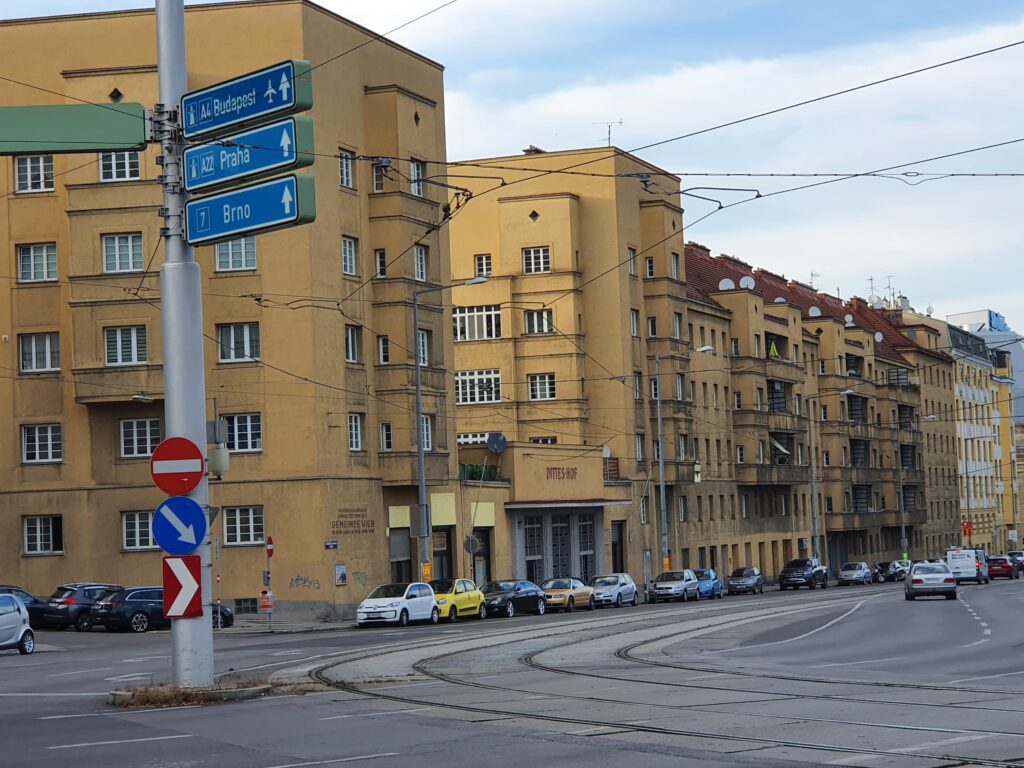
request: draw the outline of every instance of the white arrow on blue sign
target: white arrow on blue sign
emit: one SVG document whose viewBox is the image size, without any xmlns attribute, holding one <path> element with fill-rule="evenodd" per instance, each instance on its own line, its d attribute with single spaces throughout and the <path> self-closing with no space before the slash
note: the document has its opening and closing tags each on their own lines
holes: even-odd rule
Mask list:
<svg viewBox="0 0 1024 768">
<path fill-rule="evenodd" d="M 314 183 L 312 177 L 305 175 L 292 175 L 222 193 L 190 202 L 186 206 L 186 240 L 191 246 L 210 244 L 246 235 L 260 233 L 314 221 L 316 212 Z"/>
<path fill-rule="evenodd" d="M 223 137 L 208 144 L 197 145 L 184 151 L 184 177 L 186 190 L 193 193 L 246 179 L 253 179 L 283 170 L 309 166 L 313 163 L 313 122 L 307 118 L 290 118 L 244 132 Z"/>
<path fill-rule="evenodd" d="M 187 497 L 170 497 L 157 508 L 153 518 L 152 529 L 153 537 L 162 549 L 172 555 L 185 555 L 193 552 L 205 538 L 207 531 L 207 519 L 204 510 L 198 503 Z"/>
<path fill-rule="evenodd" d="M 186 139 L 218 134 L 239 126 L 310 109 L 312 105 L 311 68 L 308 61 L 290 60 L 184 95 L 181 100 L 180 109 L 183 134 Z"/>
</svg>

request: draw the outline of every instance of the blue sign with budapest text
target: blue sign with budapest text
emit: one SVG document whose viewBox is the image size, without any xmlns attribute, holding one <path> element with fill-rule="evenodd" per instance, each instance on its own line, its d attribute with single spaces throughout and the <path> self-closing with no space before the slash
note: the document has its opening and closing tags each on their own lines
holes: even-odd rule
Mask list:
<svg viewBox="0 0 1024 768">
<path fill-rule="evenodd" d="M 186 191 L 197 192 L 248 179 L 254 179 L 286 170 L 309 166 L 314 161 L 313 132 L 312 122 L 309 118 L 293 117 L 244 132 L 229 135 L 212 142 L 189 147 L 184 153 L 184 175 Z"/>
<path fill-rule="evenodd" d="M 192 246 L 208 244 L 311 222 L 315 220 L 316 212 L 314 182 L 310 175 L 291 175 L 188 202 L 186 206 L 186 241 Z"/>
<path fill-rule="evenodd" d="M 252 124 L 310 109 L 312 105 L 312 80 L 310 63 L 302 60 L 289 60 L 276 65 L 184 95 L 180 104 L 180 115 L 184 138 L 189 139 L 220 134 L 243 125 Z"/>
</svg>

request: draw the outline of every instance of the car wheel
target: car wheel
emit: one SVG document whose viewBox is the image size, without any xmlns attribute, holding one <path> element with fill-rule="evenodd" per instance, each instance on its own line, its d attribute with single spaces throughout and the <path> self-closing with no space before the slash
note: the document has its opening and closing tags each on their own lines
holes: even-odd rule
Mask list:
<svg viewBox="0 0 1024 768">
<path fill-rule="evenodd" d="M 914 595 L 906 591 L 905 595 L 905 599 L 907 600 L 911 600 L 911 601 L 915 599 Z"/>
<path fill-rule="evenodd" d="M 212 615 L 212 625 L 214 629 L 224 629 L 224 622 L 223 617 L 219 610 L 216 610 Z"/>
<path fill-rule="evenodd" d="M 623 604 L 623 602 L 621 593 L 619 593 L 616 598 L 615 604 L 615 608 L 621 608 Z"/>
<path fill-rule="evenodd" d="M 784 591 L 787 589 L 786 585 L 780 583 L 779 587 L 779 591 Z"/>
<path fill-rule="evenodd" d="M 356 628 L 358 629 L 362 629 L 366 627 L 367 626 L 365 622 L 358 622 L 357 620 L 356 624 Z"/>
<path fill-rule="evenodd" d="M 826 589 L 828 586 L 828 582 L 827 575 L 823 580 L 821 585 L 822 589 Z"/>
<path fill-rule="evenodd" d="M 758 590 L 759 592 L 759 593 L 763 594 L 764 590 L 764 585 L 765 584 L 761 583 Z"/>
<path fill-rule="evenodd" d="M 575 609 L 575 605 L 574 600 L 571 596 L 567 603 L 565 610 L 566 613 L 572 613 Z"/>
<path fill-rule="evenodd" d="M 588 602 L 588 610 L 592 611 L 596 610 L 596 602 L 593 595 L 591 595 Z"/>
<path fill-rule="evenodd" d="M 688 595 L 685 589 L 686 588 L 684 588 L 681 599 L 681 602 L 688 602 Z"/>
<path fill-rule="evenodd" d="M 948 600 L 956 600 L 957 596 L 955 592 L 953 593 L 947 593 L 944 597 Z"/>
<path fill-rule="evenodd" d="M 634 589 L 634 592 L 631 600 L 630 603 L 632 607 L 636 607 L 638 604 L 638 598 L 637 593 Z"/>
<path fill-rule="evenodd" d="M 31 630 L 27 630 L 18 642 L 18 650 L 21 655 L 31 655 L 34 651 L 34 635 Z"/>
<path fill-rule="evenodd" d="M 431 612 L 430 618 L 430 622 L 436 625 L 439 621 L 439 613 L 438 608 L 434 607 Z"/>
<path fill-rule="evenodd" d="M 74 619 L 74 626 L 77 631 L 83 632 L 91 630 L 92 626 L 92 623 L 87 613 L 81 613 Z"/>
<path fill-rule="evenodd" d="M 408 613 L 404 608 L 400 614 L 398 622 L 400 626 L 407 626 L 409 619 Z"/>
<path fill-rule="evenodd" d="M 816 589 L 817 585 L 815 580 L 816 579 L 812 578 L 809 584 L 809 589 L 812 590 Z"/>
<path fill-rule="evenodd" d="M 535 614 L 539 616 L 544 615 L 546 608 L 546 604 L 544 598 L 538 598 L 535 610 Z"/>
<path fill-rule="evenodd" d="M 145 633 L 149 628 L 150 620 L 147 614 L 141 611 L 135 613 L 130 617 L 129 624 L 131 630 L 136 633 Z"/>
<path fill-rule="evenodd" d="M 723 599 L 723 592 L 720 590 L 718 593 L 718 599 Z"/>
<path fill-rule="evenodd" d="M 447 619 L 449 623 L 456 623 L 458 616 L 458 611 L 456 605 L 452 605 L 450 609 L 448 614 Z"/>
</svg>

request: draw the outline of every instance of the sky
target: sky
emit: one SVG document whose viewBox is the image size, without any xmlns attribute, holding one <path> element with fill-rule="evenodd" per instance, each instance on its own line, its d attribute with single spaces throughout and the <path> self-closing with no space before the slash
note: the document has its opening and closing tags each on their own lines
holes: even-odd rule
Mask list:
<svg viewBox="0 0 1024 768">
<path fill-rule="evenodd" d="M 683 176 L 683 187 L 701 196 L 740 204 L 717 211 L 717 204 L 684 195 L 686 237 L 755 265 L 808 283 L 845 298 L 875 294 L 903 293 L 920 312 L 930 305 L 938 317 L 986 307 L 1001 312 L 1016 331 L 1024 331 L 1024 259 L 1016 257 L 1024 240 L 1024 214 L 1017 208 L 1024 177 L 936 177 L 942 174 L 1024 173 L 1024 142 L 932 162 L 922 160 L 1024 138 L 1024 44 L 1019 46 L 766 117 L 637 151 L 641 158 Z M 445 66 L 448 155 L 451 160 L 515 154 L 531 144 L 550 151 L 604 145 L 610 121 L 614 146 L 631 150 L 776 108 L 952 59 L 1024 40 L 1024 5 L 1011 1 L 892 0 L 644 0 L 628 3 L 600 0 L 458 0 L 389 36 Z M 443 4 L 446 0 L 320 0 L 320 4 L 377 32 L 387 32 Z M 1 0 L 0 18 L 152 6 L 149 0 L 36 0 L 30 5 Z M 743 176 L 728 178 L 690 174 L 862 173 L 895 167 L 895 173 L 936 174 L 893 178 L 861 177 L 773 196 L 768 193 L 823 179 Z"/>
</svg>

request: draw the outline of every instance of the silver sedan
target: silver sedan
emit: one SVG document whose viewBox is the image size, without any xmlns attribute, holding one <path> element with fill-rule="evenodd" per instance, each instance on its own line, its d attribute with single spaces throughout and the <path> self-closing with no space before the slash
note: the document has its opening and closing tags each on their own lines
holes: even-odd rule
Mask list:
<svg viewBox="0 0 1024 768">
<path fill-rule="evenodd" d="M 867 563 L 863 562 L 850 562 L 842 565 L 838 573 L 838 584 L 841 586 L 857 583 L 864 584 L 871 584 L 873 581 L 873 573 Z"/>
<path fill-rule="evenodd" d="M 914 564 L 905 578 L 904 582 L 905 600 L 914 600 L 917 596 L 943 595 L 948 600 L 955 600 L 957 587 L 955 577 L 949 567 L 943 563 L 924 562 Z"/>
</svg>

